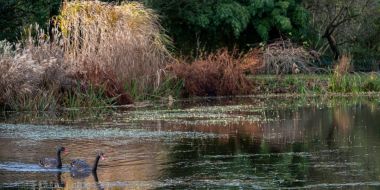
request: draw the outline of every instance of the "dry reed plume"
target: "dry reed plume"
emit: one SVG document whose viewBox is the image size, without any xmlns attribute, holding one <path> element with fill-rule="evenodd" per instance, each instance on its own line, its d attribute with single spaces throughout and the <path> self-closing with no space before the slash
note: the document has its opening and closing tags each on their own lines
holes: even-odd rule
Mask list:
<svg viewBox="0 0 380 190">
<path fill-rule="evenodd" d="M 182 62 L 171 65 L 170 68 L 179 78 L 185 80 L 185 90 L 189 95 L 202 96 L 238 95 L 250 93 L 252 88 L 250 81 L 245 77 L 244 71 L 248 68 L 253 69 L 254 67 L 258 67 L 259 63 L 256 58 L 256 54 L 250 52 L 244 56 L 238 55 L 235 50 L 230 53 L 227 49 L 221 49 L 216 52 L 200 58 L 189 64 Z"/>
<path fill-rule="evenodd" d="M 346 74 L 352 70 L 351 57 L 347 55 L 342 55 L 344 56 L 341 56 L 334 68 L 334 75 L 339 76 L 345 75 Z"/>
<path fill-rule="evenodd" d="M 96 1 L 75 1 L 67 3 L 63 7 L 61 13 L 56 19 L 57 23 L 63 34 L 65 54 L 66 59 L 71 59 L 81 76 L 85 78 L 91 85 L 102 86 L 107 90 L 112 90 L 107 94 L 112 95 L 123 94 L 125 86 L 132 84 L 137 84 L 138 93 L 142 94 L 148 89 L 153 89 L 158 87 L 160 83 L 160 69 L 164 68 L 171 58 L 166 46 L 170 41 L 168 37 L 163 34 L 163 30 L 159 23 L 158 16 L 151 10 L 144 7 L 138 3 L 126 3 L 119 6 L 103 3 Z"/>
<path fill-rule="evenodd" d="M 16 44 L 1 42 L 0 47 L 0 91 L 4 93 L 0 94 L 0 105 L 6 106 L 11 109 L 17 109 L 40 110 L 53 109 L 66 101 L 76 102 L 70 99 L 74 96 L 94 91 L 100 95 L 114 98 L 119 104 L 131 103 L 132 99 L 128 94 L 128 89 L 124 88 L 133 82 L 134 90 L 141 94 L 147 91 L 159 87 L 161 79 L 160 72 L 171 59 L 170 55 L 165 46 L 170 42 L 169 38 L 163 34 L 163 30 L 158 21 L 158 17 L 152 10 L 144 8 L 140 3 L 126 3 L 119 6 L 95 1 L 72 1 L 64 4 L 59 15 L 54 20 L 57 27 L 53 32 L 53 36 L 49 36 L 37 27 L 28 29 L 27 39 Z M 91 99 L 84 95 L 85 99 Z"/>
<path fill-rule="evenodd" d="M 36 26 L 36 28 L 30 27 L 27 31 L 27 38 L 23 44 L 11 44 L 4 41 L 0 43 L 0 90 L 2 93 L 0 96 L 0 104 L 8 107 L 12 109 L 48 109 L 56 106 L 56 95 L 61 91 L 68 90 L 73 84 L 73 80 L 69 76 L 70 71 L 66 66 L 63 58 L 64 54 L 62 48 L 57 43 L 50 43 L 48 38 L 43 31 Z M 31 31 L 37 31 L 36 38 L 32 38 Z"/>
</svg>

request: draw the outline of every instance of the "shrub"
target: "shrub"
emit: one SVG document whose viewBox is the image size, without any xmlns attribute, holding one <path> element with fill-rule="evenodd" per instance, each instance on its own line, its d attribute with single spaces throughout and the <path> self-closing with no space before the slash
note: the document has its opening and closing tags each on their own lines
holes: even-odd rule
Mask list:
<svg viewBox="0 0 380 190">
<path fill-rule="evenodd" d="M 252 58 L 253 55 L 257 56 L 250 51 L 246 56 L 238 55 L 235 50 L 229 53 L 227 49 L 219 49 L 216 53 L 212 53 L 207 56 L 204 56 L 194 61 L 190 64 L 184 63 L 184 61 L 170 66 L 170 68 L 180 79 L 184 80 L 185 91 L 190 95 L 199 96 L 209 96 L 232 95 L 236 95 L 247 94 L 251 92 L 252 86 L 251 82 L 244 76 L 244 71 L 247 66 L 251 68 L 257 67 L 259 63 L 256 59 Z"/>
<path fill-rule="evenodd" d="M 262 72 L 269 74 L 285 74 L 294 73 L 292 74 L 299 73 L 310 73 L 316 71 L 316 67 L 312 64 L 316 59 L 316 57 L 312 56 L 308 51 L 301 46 L 294 45 L 290 40 L 282 41 L 277 41 L 267 45 L 265 48 L 263 55 L 264 62 L 264 66 Z"/>
</svg>

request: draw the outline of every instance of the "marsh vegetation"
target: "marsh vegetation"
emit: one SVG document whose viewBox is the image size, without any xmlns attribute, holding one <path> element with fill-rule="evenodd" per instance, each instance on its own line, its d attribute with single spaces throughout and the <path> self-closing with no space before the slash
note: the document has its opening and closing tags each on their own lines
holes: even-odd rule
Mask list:
<svg viewBox="0 0 380 190">
<path fill-rule="evenodd" d="M 125 1 L 121 0 L 95 1 L 73 0 L 14 0 L 0 2 L 0 148 L 0 188 L 19 189 L 219 189 L 335 188 L 370 189 L 380 187 L 379 138 L 380 76 L 378 72 L 380 56 L 380 2 L 376 0 L 250 0 L 210 0 L 206 1 L 150 0 Z M 80 163 L 93 161 L 95 153 L 105 152 L 110 159 L 100 162 L 97 172 L 84 176 L 70 175 L 68 159 L 81 159 Z M 38 160 L 58 145 L 68 147 L 72 154 L 63 158 L 63 168 L 51 170 L 39 167 Z"/>
<path fill-rule="evenodd" d="M 4 4 L 4 18 L 9 18 L 8 13 L 20 14 L 23 9 L 26 17 L 14 18 L 0 23 L 6 29 L 0 33 L 4 40 L 0 44 L 0 89 L 3 93 L 0 98 L 1 108 L 8 110 L 57 110 L 69 107 L 97 107 L 130 104 L 136 101 L 202 96 L 238 95 L 270 93 L 348 93 L 375 92 L 379 91 L 377 74 L 352 74 L 363 69 L 363 65 L 375 71 L 378 67 L 378 42 L 371 37 L 379 32 L 376 24 L 379 20 L 379 2 L 372 0 L 361 3 L 354 1 L 343 5 L 340 0 L 318 3 L 311 1 L 300 2 L 296 1 L 244 2 L 237 1 L 215 2 L 190 2 L 152 1 L 106 3 L 97 1 L 62 1 L 54 0 L 50 3 L 32 4 L 20 0 L 20 3 L 10 2 Z M 314 81 L 303 81 L 303 75 L 313 75 Z M 357 51 L 359 46 L 368 51 L 368 59 L 363 60 L 366 53 Z M 325 5 L 331 12 L 316 11 Z M 332 22 L 328 26 L 321 22 L 322 17 Z M 366 32 L 357 27 L 369 28 Z M 40 17 L 36 17 L 33 12 L 39 12 Z M 262 80 L 263 75 L 273 75 Z M 301 86 L 293 87 L 295 83 Z"/>
</svg>

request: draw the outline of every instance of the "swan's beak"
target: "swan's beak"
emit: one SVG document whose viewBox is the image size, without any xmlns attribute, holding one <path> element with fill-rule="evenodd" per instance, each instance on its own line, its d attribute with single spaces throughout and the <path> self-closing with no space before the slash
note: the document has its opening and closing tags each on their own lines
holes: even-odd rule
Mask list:
<svg viewBox="0 0 380 190">
<path fill-rule="evenodd" d="M 105 160 L 106 158 L 103 156 L 101 156 L 101 160 Z"/>
<path fill-rule="evenodd" d="M 65 155 L 69 154 L 69 152 L 67 148 L 63 151 L 64 156 Z"/>
</svg>

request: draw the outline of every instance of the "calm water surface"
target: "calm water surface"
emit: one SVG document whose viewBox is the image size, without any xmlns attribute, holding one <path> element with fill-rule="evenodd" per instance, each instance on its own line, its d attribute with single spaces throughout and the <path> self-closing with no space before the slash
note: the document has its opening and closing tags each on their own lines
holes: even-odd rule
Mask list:
<svg viewBox="0 0 380 190">
<path fill-rule="evenodd" d="M 268 99 L 247 97 L 233 99 L 227 98 L 181 101 L 171 107 L 163 106 L 131 110 L 98 111 L 90 113 L 83 111 L 56 114 L 52 113 L 12 113 L 0 118 L 0 189 L 6 189 L 235 189 L 276 189 L 280 188 L 331 189 L 380 189 L 380 98 L 337 98 L 331 99 L 315 98 L 287 100 L 283 98 Z M 72 177 L 67 165 L 61 170 L 48 170 L 40 168 L 37 164 L 41 157 L 55 155 L 55 148 L 58 144 L 69 148 L 70 153 L 63 157 L 64 164 L 69 164 L 71 159 L 81 158 L 92 164 L 97 151 L 106 152 L 107 160 L 100 162 L 97 174 L 84 177 Z"/>
</svg>

